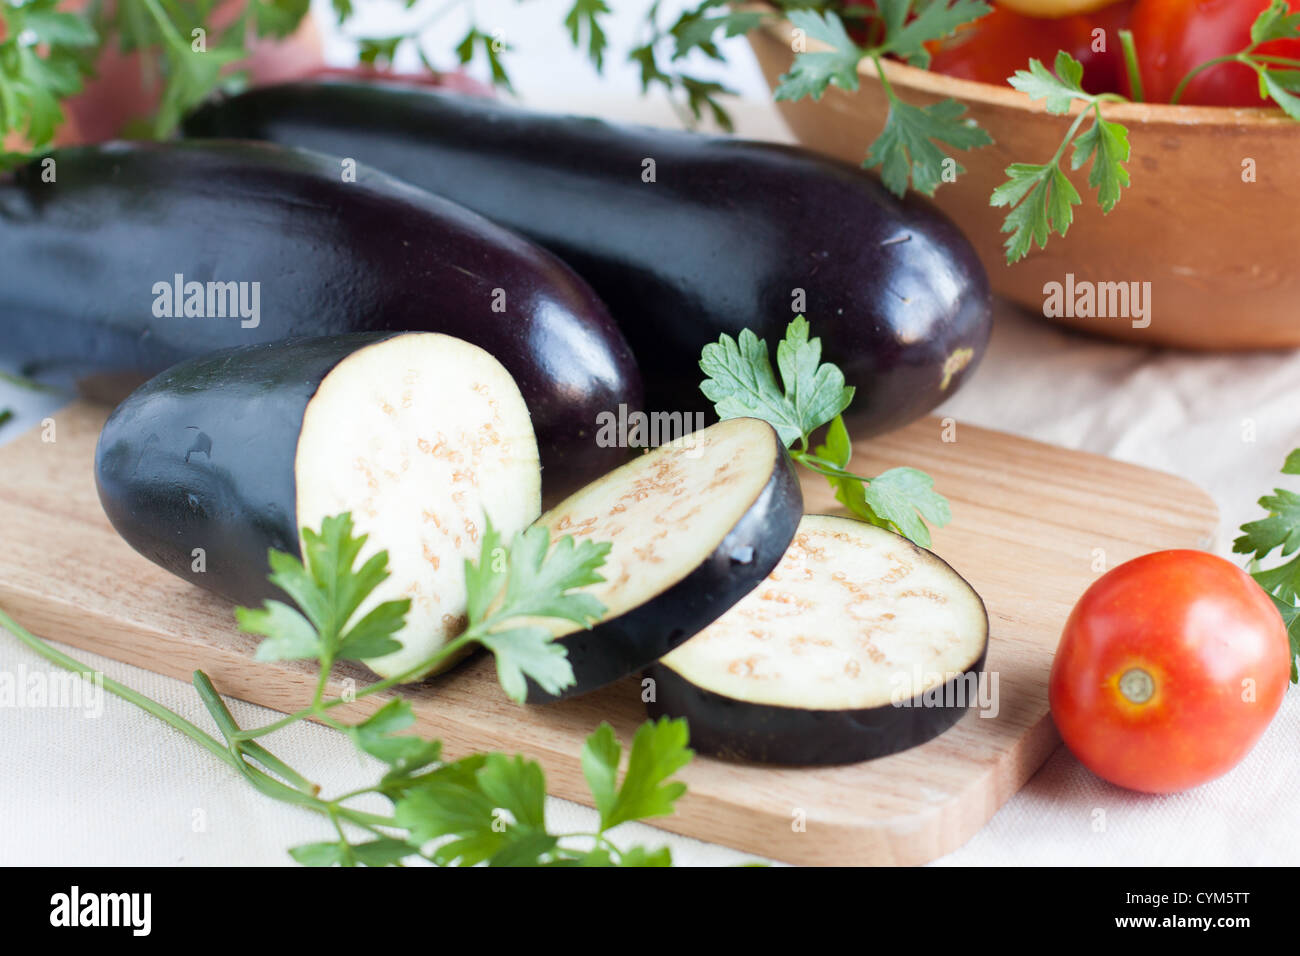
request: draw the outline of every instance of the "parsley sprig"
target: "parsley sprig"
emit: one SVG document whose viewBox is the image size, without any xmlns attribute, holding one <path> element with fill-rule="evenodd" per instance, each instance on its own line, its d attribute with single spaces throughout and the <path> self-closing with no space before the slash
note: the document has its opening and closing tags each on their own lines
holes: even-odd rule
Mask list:
<svg viewBox="0 0 1300 956">
<path fill-rule="evenodd" d="M 303 530 L 303 559 L 272 550 L 270 579 L 293 602 L 266 601 L 261 609 L 237 609 L 241 629 L 262 636 L 258 659 L 316 659 L 321 672 L 311 706 L 262 727 L 241 728 L 206 674 L 196 670 L 192 683 L 218 729 L 214 736 L 175 712 L 109 678 L 102 686 L 168 724 L 238 771 L 259 793 L 328 818 L 334 837 L 289 850 L 301 865 L 382 866 L 424 861 L 440 865 L 667 866 L 672 862 L 668 849 L 619 848 L 607 833 L 620 823 L 671 814 L 686 786 L 672 777 L 691 760 L 685 721 L 665 718 L 643 724 L 636 732 L 626 759 L 612 728 L 603 722 L 586 740 L 581 764 L 600 818 L 595 832 L 551 833 L 544 822 L 545 776 L 541 765 L 520 755 L 480 753 L 452 761 L 443 759 L 441 743 L 409 732 L 416 718 L 409 700 L 394 696 L 357 725 L 334 719 L 334 709 L 410 681 L 479 643 L 494 654 L 504 690 L 521 701 L 527 677 L 552 691 L 566 687 L 574 679 L 563 649 L 534 619 L 549 616 L 588 626 L 606 609 L 581 587 L 596 582 L 610 545 L 564 537 L 553 543 L 546 528 L 537 525 L 515 536 L 508 549 L 490 523 L 481 538 L 479 560 L 466 562 L 469 625 L 461 635 L 406 671 L 336 698 L 325 697 L 329 669 L 336 660 L 369 658 L 396 650 L 410 600 L 382 601 L 360 610 L 388 575 L 386 551 L 360 559 L 367 537 L 355 535 L 349 514 L 324 519 L 320 531 Z M 260 738 L 309 717 L 336 729 L 385 766 L 378 782 L 332 798 L 262 744 Z M 0 610 L 0 625 L 50 662 L 84 676 L 91 669 L 31 634 Z M 359 799 L 384 797 L 393 807 L 387 815 L 358 808 Z"/>
<path fill-rule="evenodd" d="M 735 93 L 721 83 L 687 71 L 685 61 L 696 51 L 708 60 L 720 61 L 724 59 L 717 46 L 718 34 L 729 36 L 740 35 L 757 26 L 767 15 L 753 12 L 725 10 L 727 0 L 705 0 L 697 7 L 684 11 L 672 22 L 661 22 L 661 3 L 657 0 L 648 9 L 644 23 L 644 35 L 639 43 L 629 51 L 628 60 L 639 68 L 642 92 L 661 89 L 684 119 L 700 121 L 707 112 L 722 129 L 730 131 L 733 127 L 732 118 L 719 97 Z"/>
<path fill-rule="evenodd" d="M 813 472 L 823 475 L 834 488 L 836 499 L 861 519 L 901 534 L 925 548 L 932 541 L 926 521 L 940 528 L 952 519 L 948 500 L 933 490 L 933 478 L 913 467 L 896 467 L 871 478 L 851 472 L 852 445 L 841 413 L 852 403 L 854 389 L 845 385 L 844 375 L 836 365 L 821 362 L 821 341 L 809 336 L 810 325 L 802 315 L 790 322 L 777 350 L 777 367 L 782 381 L 778 384 L 766 342 L 747 329 L 734 338 L 723 333 L 718 342 L 705 346 L 699 365 L 707 377 L 700 387 L 720 418 L 753 417 L 769 421 L 789 451 L 792 459 Z M 813 433 L 829 425 L 824 443 L 810 448 Z"/>
<path fill-rule="evenodd" d="M 1300 548 L 1300 493 L 1276 487 L 1273 494 L 1259 498 L 1259 505 L 1269 513 L 1266 518 L 1244 524 L 1241 528 L 1243 534 L 1234 541 L 1233 552 L 1252 556 L 1249 569 L 1257 583 L 1271 596 L 1286 624 L 1292 651 L 1291 682 L 1300 682 L 1295 656 L 1300 655 L 1300 554 L 1295 554 Z M 1295 449 L 1288 457 L 1282 469 L 1283 474 L 1300 476 L 1300 449 Z M 1266 569 L 1260 568 L 1258 563 L 1276 551 L 1281 559 L 1294 555 L 1291 559 Z"/>
<path fill-rule="evenodd" d="M 98 43 L 97 33 L 82 15 L 57 10 L 58 0 L 31 0 L 23 4 L 16 0 L 0 0 L 0 140 L 7 134 L 17 132 L 33 144 L 47 144 L 64 118 L 60 101 L 78 92 L 92 69 L 90 53 Z"/>
<path fill-rule="evenodd" d="M 1293 119 L 1300 120 L 1300 72 L 1300 60 L 1258 53 L 1258 48 L 1265 43 L 1280 40 L 1300 38 L 1300 12 L 1292 13 L 1286 0 L 1272 0 L 1271 5 L 1259 14 L 1251 29 L 1251 42 L 1245 49 L 1234 54 L 1213 59 L 1197 66 L 1182 79 L 1170 98 L 1172 103 L 1179 103 L 1189 84 L 1204 71 L 1225 63 L 1239 63 L 1253 69 L 1258 76 L 1261 100 L 1271 100 L 1280 107 Z"/>
<path fill-rule="evenodd" d="M 950 98 L 925 107 L 915 107 L 899 99 L 885 72 L 883 58 L 889 54 L 915 66 L 928 67 L 931 55 L 924 44 L 951 35 L 957 28 L 992 12 L 983 0 L 936 0 L 919 6 L 912 0 L 879 0 L 879 39 L 870 46 L 860 46 L 851 38 L 840 17 L 831 11 L 791 10 L 789 20 L 809 38 L 831 49 L 797 53 L 791 72 L 783 76 L 775 92 L 776 100 L 818 99 L 832 83 L 848 91 L 859 89 L 858 68 L 863 60 L 872 61 L 891 106 L 885 127 L 869 149 L 864 165 L 869 168 L 880 167 L 883 182 L 894 193 L 902 197 L 910 187 L 931 197 L 942 182 L 952 181 L 965 170 L 943 150 L 942 145 L 963 151 L 992 144 L 990 135 L 965 117 L 966 107 Z"/>
<path fill-rule="evenodd" d="M 1091 162 L 1088 185 L 1097 190 L 1098 201 L 1103 211 L 1109 213 L 1120 200 L 1122 190 L 1131 184 L 1126 164 L 1131 154 L 1126 127 L 1103 117 L 1102 103 L 1124 101 L 1124 97 L 1114 94 L 1091 95 L 1082 89 L 1083 65 L 1063 50 L 1057 56 L 1053 70 L 1048 70 L 1041 61 L 1031 58 L 1028 70 L 1020 70 L 1008 81 L 1016 89 L 1027 94 L 1033 100 L 1043 100 L 1048 114 L 1066 115 L 1076 100 L 1086 104 L 1071 124 L 1056 154 L 1045 164 L 1016 163 L 1006 168 L 1007 182 L 996 188 L 989 201 L 993 207 L 1010 207 L 1002 229 L 1010 234 L 1005 244 L 1008 264 L 1025 257 L 1035 243 L 1042 249 L 1053 231 L 1064 237 L 1073 221 L 1073 207 L 1083 202 L 1077 190 L 1060 166 L 1071 143 L 1074 148 L 1070 167 L 1076 171 Z M 1091 118 L 1091 125 L 1081 133 L 1085 121 Z"/>
</svg>

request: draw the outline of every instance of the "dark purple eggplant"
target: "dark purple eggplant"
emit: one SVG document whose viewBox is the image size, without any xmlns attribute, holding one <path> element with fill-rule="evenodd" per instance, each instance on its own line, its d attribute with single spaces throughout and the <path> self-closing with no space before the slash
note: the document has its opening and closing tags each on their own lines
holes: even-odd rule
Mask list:
<svg viewBox="0 0 1300 956">
<path fill-rule="evenodd" d="M 772 347 L 796 312 L 805 313 L 824 346 L 826 360 L 839 365 L 858 394 L 849 416 L 856 435 L 864 437 L 896 428 L 922 415 L 952 394 L 976 366 L 990 334 L 991 301 L 987 277 L 973 249 L 954 225 L 925 200 L 894 198 L 875 176 L 851 165 L 787 146 L 624 126 L 584 118 L 542 115 L 476 98 L 372 84 L 320 83 L 263 87 L 206 105 L 184 124 L 188 135 L 264 139 L 354 158 L 460 203 L 540 243 L 571 264 L 601 295 L 635 350 L 646 384 L 648 409 L 710 412 L 699 390 L 697 363 L 703 345 L 750 327 Z"/>
<path fill-rule="evenodd" d="M 362 559 L 386 549 L 391 573 L 357 613 L 387 599 L 408 597 L 412 602 L 397 650 L 366 662 L 381 676 L 393 676 L 419 664 L 464 626 L 466 593 L 464 559 L 477 558 L 485 511 L 506 538 L 535 520 L 541 508 L 537 446 L 524 400 L 504 366 L 478 346 L 438 333 L 360 333 L 223 350 L 181 363 L 136 389 L 108 418 L 96 449 L 95 466 L 99 498 L 114 528 L 141 554 L 180 577 L 246 606 L 285 596 L 267 581 L 269 548 L 301 556 L 300 528 L 319 530 L 325 518 L 349 511 L 359 533 L 369 534 Z"/>
<path fill-rule="evenodd" d="M 949 729 L 980 697 L 989 623 L 983 602 L 967 582 L 937 556 L 888 531 L 854 519 L 829 516 L 804 517 L 789 550 L 767 579 L 713 624 L 647 669 L 649 714 L 688 718 L 693 749 L 724 758 L 793 765 L 843 764 L 880 757 L 924 743 Z"/>
<path fill-rule="evenodd" d="M 771 425 L 756 419 L 740 418 L 716 424 L 645 454 L 571 496 L 538 520 L 555 534 L 613 544 L 601 572 L 604 581 L 584 589 L 607 606 L 605 617 L 589 629 L 556 624 L 557 640 L 565 646 L 576 681 L 558 696 L 577 696 L 637 672 L 716 620 L 769 573 L 786 551 L 802 514 L 802 494 L 788 454 Z M 527 700 L 534 702 L 555 699 L 530 680 Z"/>
<path fill-rule="evenodd" d="M 625 461 L 623 450 L 598 446 L 592 439 L 598 414 L 641 403 L 640 377 L 627 344 L 594 293 L 569 268 L 541 249 L 457 205 L 376 172 L 342 166 L 338 160 L 267 144 L 207 143 L 109 145 L 59 151 L 0 179 L 0 360 L 38 381 L 77 385 L 90 396 L 114 402 L 147 378 L 184 359 L 217 349 L 284 339 L 376 330 L 435 331 L 455 335 L 491 351 L 511 372 L 529 404 L 542 450 L 548 493 L 554 499 Z"/>
</svg>

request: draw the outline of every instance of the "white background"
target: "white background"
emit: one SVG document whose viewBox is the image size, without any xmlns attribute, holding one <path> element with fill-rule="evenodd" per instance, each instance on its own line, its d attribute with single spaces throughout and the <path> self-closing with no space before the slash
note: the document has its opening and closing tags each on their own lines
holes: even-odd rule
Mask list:
<svg viewBox="0 0 1300 956">
<path fill-rule="evenodd" d="M 1224 514 L 1218 551 L 1226 556 L 1234 527 L 1259 515 L 1254 500 L 1273 485 L 1286 452 L 1300 444 L 1300 356 L 1291 353 L 1205 356 L 1118 345 L 1059 330 L 1007 307 L 999 307 L 993 345 L 978 374 L 942 411 L 961 420 L 1182 474 L 1212 492 Z M 130 706 L 110 698 L 97 718 L 69 710 L 0 708 L 0 863 L 157 864 L 285 864 L 287 846 L 328 838 L 324 821 L 263 799 L 226 767 Z M 1300 732 L 1300 697 L 1293 691 L 1257 749 L 1227 777 L 1185 794 L 1157 797 L 1129 793 L 1099 781 L 1061 748 L 973 840 L 941 864 L 1203 864 L 1300 862 L 1300 764 L 1295 755 Z M 669 123 L 674 117 L 661 98 L 639 99 L 636 72 L 619 64 L 619 54 L 634 41 L 643 4 L 617 1 L 608 74 L 602 81 L 570 48 L 560 25 L 565 0 L 479 0 L 479 26 L 499 30 L 516 49 L 509 62 L 516 85 L 528 105 Z M 275 749 L 330 793 L 365 780 L 372 772 L 347 742 L 316 726 L 299 726 L 274 737 Z M 727 44 L 732 64 L 725 78 L 751 100 L 737 111 L 743 133 L 755 137 L 786 138 L 743 40 Z M 206 726 L 207 717 L 188 685 L 84 654 L 88 662 Z M 723 864 L 748 859 L 744 854 L 632 825 L 623 839 L 672 844 L 678 863 Z M 59 405 L 58 399 L 9 389 L 0 382 L 0 406 L 18 409 L 19 418 L 0 429 L 0 441 L 10 440 Z M 547 810 L 556 828 L 589 828 L 590 810 L 552 799 Z M 0 638 L 0 672 L 41 667 L 39 660 L 11 640 Z M 429 51 L 450 50 L 466 25 L 453 17 L 426 38 Z M 240 723 L 267 722 L 270 712 L 232 701 Z M 329 34 L 326 47 L 332 62 L 349 62 L 349 43 Z M 388 32 L 391 10 L 355 32 Z M 318 4 L 323 25 L 329 23 L 328 4 Z"/>
</svg>

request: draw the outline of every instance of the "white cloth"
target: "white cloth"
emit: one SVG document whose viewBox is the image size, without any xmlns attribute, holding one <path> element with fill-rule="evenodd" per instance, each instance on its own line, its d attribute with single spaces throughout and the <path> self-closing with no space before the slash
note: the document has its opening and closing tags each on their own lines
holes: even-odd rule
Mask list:
<svg viewBox="0 0 1300 956">
<path fill-rule="evenodd" d="M 1273 486 L 1285 454 L 1300 443 L 1300 354 L 1200 355 L 1115 344 L 1058 329 L 1001 306 L 990 352 L 976 378 L 941 410 L 962 420 L 1181 474 L 1211 491 L 1224 513 L 1219 552 L 1227 556 L 1233 528 L 1259 514 L 1254 500 Z M 74 710 L 0 708 L 0 864 L 287 864 L 286 847 L 329 837 L 326 821 L 260 796 L 230 769 L 132 706 L 108 697 L 98 718 Z M 1293 742 L 1300 736 L 1300 695 L 1292 691 L 1260 744 L 1232 774 L 1188 793 L 1159 797 L 1130 793 L 1097 780 L 1063 748 L 962 848 L 938 862 L 946 864 L 1283 864 L 1300 862 L 1300 819 L 1295 804 L 1300 778 Z M 673 122 L 662 100 L 630 97 L 635 78 L 619 68 L 609 87 L 595 87 L 588 72 L 557 47 L 567 42 L 551 22 L 553 6 L 480 3 L 489 12 L 508 7 L 509 41 L 521 47 L 514 78 L 534 106 L 654 122 Z M 330 794 L 372 778 L 374 771 L 337 733 L 301 724 L 270 738 L 275 750 Z M 189 685 L 91 655 L 80 658 L 209 728 L 207 716 Z M 757 137 L 789 138 L 761 97 L 766 92 L 742 41 L 727 48 L 739 63 L 730 80 L 756 99 L 737 110 L 741 132 Z M 631 824 L 616 834 L 621 840 L 671 845 L 678 864 L 730 864 L 754 856 Z M 13 406 L 20 415 L 0 430 L 0 441 L 10 440 L 54 407 L 51 400 L 0 385 L 0 407 Z M 547 813 L 553 826 L 568 831 L 591 829 L 592 810 L 552 798 Z M 0 634 L 0 673 L 42 667 L 42 662 L 16 642 Z M 248 726 L 274 718 L 264 709 L 232 701 L 236 719 Z M 635 18 L 621 15 L 614 42 L 627 41 Z M 346 60 L 347 46 L 330 37 L 331 57 Z"/>
</svg>

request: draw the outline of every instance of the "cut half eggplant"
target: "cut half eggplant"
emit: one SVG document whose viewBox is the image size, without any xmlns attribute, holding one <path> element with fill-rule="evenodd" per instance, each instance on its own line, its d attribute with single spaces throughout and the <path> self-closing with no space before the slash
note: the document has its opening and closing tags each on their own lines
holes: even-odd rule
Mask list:
<svg viewBox="0 0 1300 956">
<path fill-rule="evenodd" d="M 796 531 L 802 511 L 801 489 L 785 448 L 770 425 L 757 419 L 742 418 L 722 422 L 655 449 L 575 493 L 539 519 L 553 534 L 613 544 L 601 573 L 605 580 L 584 589 L 607 606 L 606 616 L 589 630 L 565 624 L 554 625 L 554 632 L 566 648 L 576 679 L 559 697 L 579 695 L 639 671 L 720 617 L 777 565 Z M 555 699 L 530 681 L 529 702 Z"/>
<path fill-rule="evenodd" d="M 654 699 L 647 704 L 651 714 L 688 718 L 693 749 L 719 757 L 795 765 L 852 763 L 898 752 L 936 737 L 958 720 L 976 697 L 987 648 L 988 620 L 984 604 L 973 588 L 940 558 L 891 532 L 847 517 L 807 516 L 776 570 L 725 615 L 647 670 L 654 683 Z"/>
<path fill-rule="evenodd" d="M 403 649 L 366 662 L 379 676 L 392 676 L 417 665 L 463 628 L 466 600 L 463 559 L 476 556 L 485 512 L 507 537 L 532 522 L 541 510 L 538 448 L 527 409 L 514 380 L 499 362 L 476 345 L 438 333 L 364 333 L 232 349 L 180 363 L 139 388 L 107 419 L 95 456 L 100 501 L 116 530 L 140 553 L 178 576 L 247 606 L 282 594 L 267 581 L 269 548 L 301 555 L 300 528 L 319 529 L 325 517 L 350 511 L 357 532 L 371 535 L 360 558 L 387 549 L 391 574 L 360 609 L 360 614 L 380 601 L 408 597 L 413 601 L 403 631 L 396 635 Z"/>
</svg>

